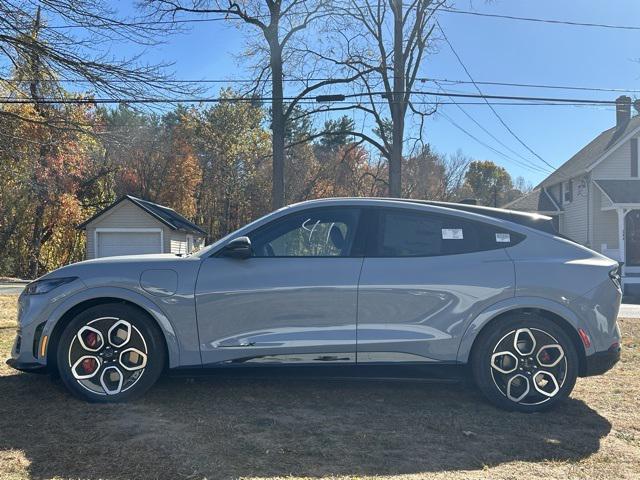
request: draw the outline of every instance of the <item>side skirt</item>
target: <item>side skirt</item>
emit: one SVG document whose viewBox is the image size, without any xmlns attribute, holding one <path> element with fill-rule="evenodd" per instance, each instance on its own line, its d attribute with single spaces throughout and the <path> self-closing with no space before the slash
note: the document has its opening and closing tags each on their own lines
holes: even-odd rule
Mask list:
<svg viewBox="0 0 640 480">
<path fill-rule="evenodd" d="M 395 379 L 451 381 L 457 382 L 468 378 L 466 365 L 457 363 L 445 364 L 394 364 L 340 365 L 252 365 L 221 365 L 217 364 L 204 366 L 200 368 L 186 367 L 180 367 L 169 370 L 169 376 L 211 376 L 245 378 L 336 378 L 355 379 L 359 378 L 370 379 Z"/>
</svg>

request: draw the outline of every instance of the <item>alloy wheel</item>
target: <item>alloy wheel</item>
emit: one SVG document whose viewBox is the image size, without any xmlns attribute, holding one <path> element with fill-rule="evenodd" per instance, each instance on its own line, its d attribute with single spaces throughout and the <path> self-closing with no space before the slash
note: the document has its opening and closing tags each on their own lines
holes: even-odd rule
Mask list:
<svg viewBox="0 0 640 480">
<path fill-rule="evenodd" d="M 491 355 L 490 362 L 491 375 L 498 390 L 510 401 L 523 405 L 539 405 L 549 401 L 556 396 L 561 389 L 567 377 L 567 357 L 563 348 L 557 340 L 549 333 L 539 328 L 519 328 L 509 332 L 498 341 Z"/>
<path fill-rule="evenodd" d="M 100 395 L 116 395 L 126 391 L 133 387 L 143 376 L 148 359 L 148 350 L 144 337 L 132 323 L 124 319 L 113 317 L 102 317 L 90 321 L 80 328 L 71 341 L 68 354 L 68 364 L 72 375 L 79 385 L 91 392 Z"/>
</svg>

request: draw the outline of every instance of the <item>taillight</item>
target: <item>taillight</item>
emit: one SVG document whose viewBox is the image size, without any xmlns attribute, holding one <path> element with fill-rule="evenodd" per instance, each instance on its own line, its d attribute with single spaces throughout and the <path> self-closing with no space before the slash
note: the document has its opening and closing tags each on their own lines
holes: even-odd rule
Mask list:
<svg viewBox="0 0 640 480">
<path fill-rule="evenodd" d="M 617 289 L 621 290 L 622 289 L 621 280 L 621 276 L 620 272 L 621 270 L 621 265 L 618 265 L 608 273 L 611 279 L 615 285 Z"/>
<path fill-rule="evenodd" d="M 588 334 L 581 328 L 579 328 L 578 331 L 580 337 L 586 349 L 591 347 L 591 341 Z"/>
</svg>

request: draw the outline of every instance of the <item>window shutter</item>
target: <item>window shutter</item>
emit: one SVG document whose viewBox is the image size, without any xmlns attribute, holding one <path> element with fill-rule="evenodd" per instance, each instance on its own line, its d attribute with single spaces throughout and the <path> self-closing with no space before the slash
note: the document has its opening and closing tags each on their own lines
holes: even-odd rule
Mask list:
<svg viewBox="0 0 640 480">
<path fill-rule="evenodd" d="M 632 138 L 630 143 L 631 145 L 631 177 L 638 177 L 638 138 Z"/>
</svg>

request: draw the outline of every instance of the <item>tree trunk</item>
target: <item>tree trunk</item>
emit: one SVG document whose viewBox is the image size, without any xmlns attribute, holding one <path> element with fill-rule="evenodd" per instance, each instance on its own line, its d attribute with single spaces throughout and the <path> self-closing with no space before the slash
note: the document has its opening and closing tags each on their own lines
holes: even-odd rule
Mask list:
<svg viewBox="0 0 640 480">
<path fill-rule="evenodd" d="M 42 243 L 44 215 L 45 205 L 43 199 L 38 198 L 38 204 L 36 207 L 34 214 L 34 225 L 32 233 L 28 275 L 30 279 L 34 279 L 38 277 L 39 269 L 39 260 Z"/>
<path fill-rule="evenodd" d="M 393 80 L 393 99 L 391 112 L 393 128 L 392 135 L 392 148 L 389 169 L 389 195 L 392 197 L 402 197 L 402 192 L 401 177 L 404 129 L 404 113 L 405 67 L 403 47 L 403 14 L 402 0 L 394 0 L 394 41 L 393 72 L 394 76 Z"/>
<path fill-rule="evenodd" d="M 272 206 L 273 210 L 283 207 L 285 203 L 285 187 L 284 174 L 285 152 L 285 122 L 283 106 L 283 78 L 282 53 L 281 48 L 276 39 L 270 42 L 270 59 L 272 78 L 272 145 L 273 161 L 272 184 Z"/>
</svg>

